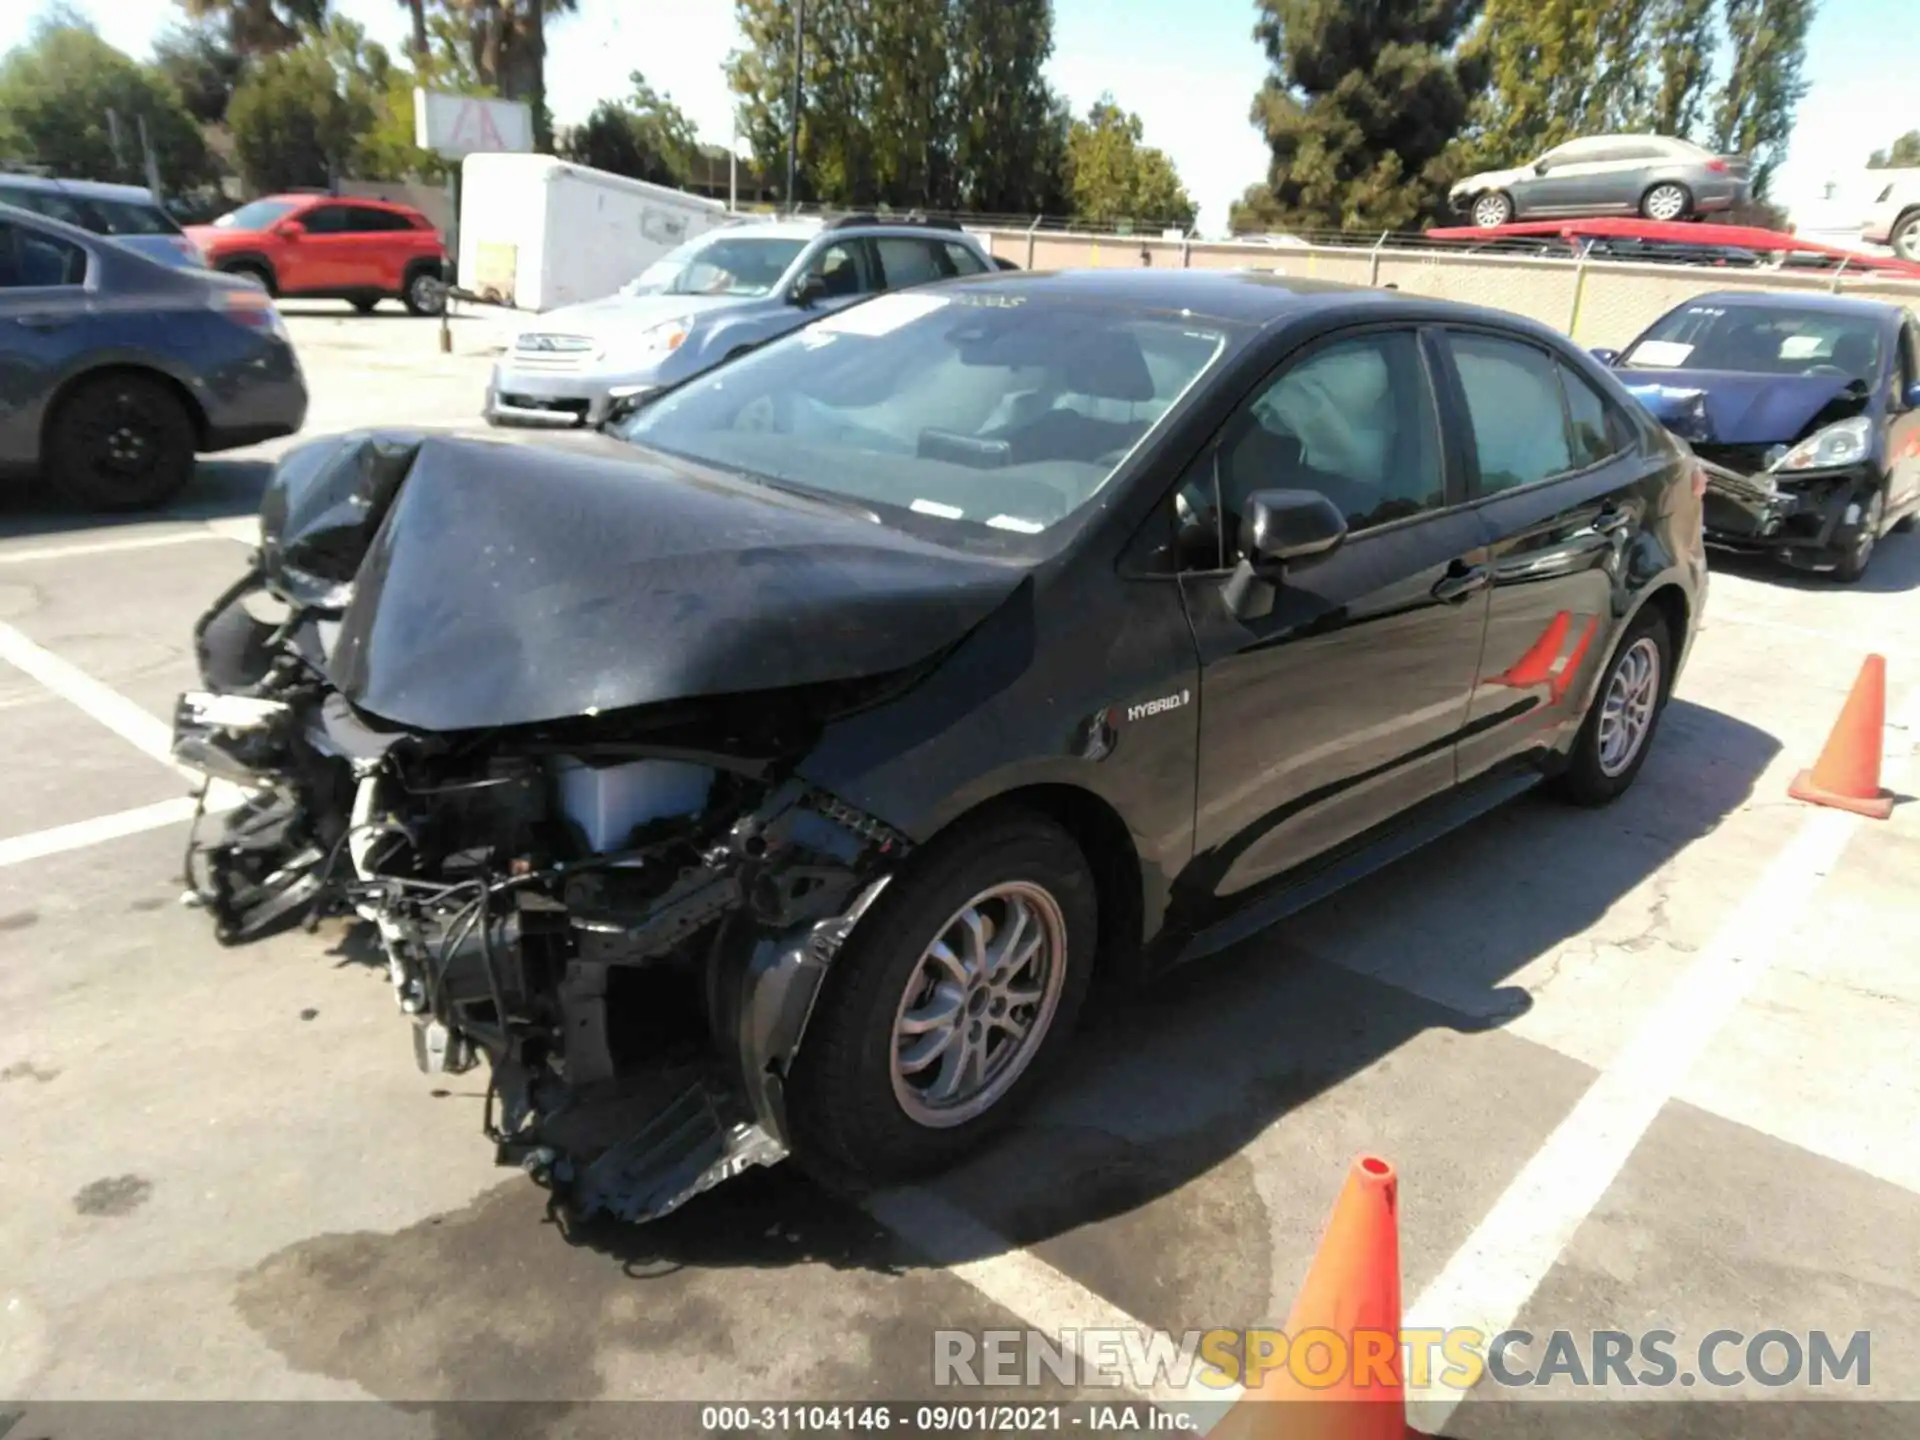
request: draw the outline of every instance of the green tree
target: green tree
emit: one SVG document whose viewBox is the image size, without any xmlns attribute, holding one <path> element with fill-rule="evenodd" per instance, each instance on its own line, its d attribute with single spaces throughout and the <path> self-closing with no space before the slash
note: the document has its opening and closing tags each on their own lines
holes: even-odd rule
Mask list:
<svg viewBox="0 0 1920 1440">
<path fill-rule="evenodd" d="M 1714 0 L 1656 0 L 1649 26 L 1650 48 L 1654 56 L 1655 76 L 1648 105 L 1639 127 L 1669 136 L 1692 137 L 1701 127 L 1711 75 L 1711 59 L 1717 35 Z"/>
<path fill-rule="evenodd" d="M 1252 105 L 1251 119 L 1265 134 L 1272 155 L 1266 196 L 1238 207 L 1243 219 L 1255 213 L 1294 228 L 1399 229 L 1436 212 L 1453 173 L 1448 147 L 1467 120 L 1470 94 L 1479 86 L 1481 70 L 1474 58 L 1457 54 L 1458 43 L 1480 0 L 1376 0 L 1359 7 L 1347 0 L 1258 0 L 1255 34 L 1269 57 L 1272 72 Z"/>
<path fill-rule="evenodd" d="M 203 138 L 173 85 L 157 70 L 139 65 L 89 28 L 56 13 L 0 62 L 0 144 L 17 158 L 49 166 L 58 173 L 76 178 L 145 183 L 138 129 L 144 122 L 164 187 L 171 193 L 193 188 L 213 180 L 213 166 Z M 120 144 L 116 148 L 111 115 L 118 119 Z"/>
<path fill-rule="evenodd" d="M 1807 32 L 1817 0 L 1725 0 L 1725 21 L 1732 58 L 1727 79 L 1715 99 L 1713 141 L 1718 150 L 1749 156 L 1754 197 L 1766 199 L 1770 178 L 1786 152 L 1796 107 L 1808 88 L 1802 74 Z"/>
<path fill-rule="evenodd" d="M 171 27 L 154 42 L 152 66 L 172 83 L 193 119 L 204 125 L 221 123 L 244 68 L 244 61 L 216 19 Z"/>
<path fill-rule="evenodd" d="M 1053 44 L 1048 0 L 806 0 L 797 199 L 1006 213 L 1061 209 L 1068 201 L 1064 181 L 1070 114 L 1047 85 L 1042 71 Z M 743 45 L 727 61 L 728 80 L 738 98 L 737 123 L 763 173 L 784 177 L 795 75 L 794 0 L 734 0 Z"/>
<path fill-rule="evenodd" d="M 1074 122 L 1068 141 L 1070 184 L 1075 218 L 1106 226 L 1121 222 L 1154 230 L 1164 226 L 1191 227 L 1196 210 L 1171 161 L 1160 150 L 1143 144 L 1143 124 L 1137 116 L 1120 108 L 1108 93 L 1093 104 L 1084 120 Z"/>
<path fill-rule="evenodd" d="M 633 92 L 628 100 L 601 100 L 584 122 L 561 137 L 558 153 L 576 163 L 658 184 L 680 186 L 686 183 L 699 145 L 696 127 L 667 94 L 655 91 L 640 71 L 630 74 Z"/>
<path fill-rule="evenodd" d="M 295 45 L 262 58 L 235 92 L 227 113 L 239 165 L 249 186 L 259 193 L 326 185 L 353 172 L 361 146 L 375 125 L 390 65 L 382 49 L 373 63 L 358 49 L 363 40 L 351 22 L 335 21 L 326 30 L 313 32 Z"/>
<path fill-rule="evenodd" d="M 1874 151 L 1868 162 L 1869 169 L 1920 167 L 1920 129 L 1907 132 L 1895 140 L 1888 149 Z"/>
<path fill-rule="evenodd" d="M 192 21 L 213 23 L 242 56 L 264 56 L 299 45 L 304 34 L 325 23 L 328 15 L 328 0 L 178 0 Z"/>
</svg>

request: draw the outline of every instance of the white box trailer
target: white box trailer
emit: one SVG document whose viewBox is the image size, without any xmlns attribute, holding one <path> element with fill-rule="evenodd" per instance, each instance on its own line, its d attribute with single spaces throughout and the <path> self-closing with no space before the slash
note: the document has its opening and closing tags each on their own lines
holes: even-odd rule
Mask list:
<svg viewBox="0 0 1920 1440">
<path fill-rule="evenodd" d="M 457 272 L 460 286 L 494 303 L 540 313 L 612 294 L 666 251 L 728 220 L 725 203 L 532 153 L 486 152 L 467 155 L 461 163 Z"/>
</svg>

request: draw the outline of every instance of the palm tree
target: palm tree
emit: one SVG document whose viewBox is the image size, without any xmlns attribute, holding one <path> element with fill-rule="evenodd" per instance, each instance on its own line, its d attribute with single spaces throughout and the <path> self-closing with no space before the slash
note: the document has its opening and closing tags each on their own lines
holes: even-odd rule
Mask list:
<svg viewBox="0 0 1920 1440">
<path fill-rule="evenodd" d="M 410 51 L 416 67 L 423 64 L 429 54 L 429 40 L 426 11 L 426 0 L 399 0 L 399 4 L 409 12 L 411 27 Z"/>
<path fill-rule="evenodd" d="M 546 24 L 550 16 L 577 11 L 579 0 L 445 0 L 465 12 L 471 57 L 477 77 L 504 98 L 526 101 L 534 113 L 536 147 L 546 150 L 551 145 L 545 101 L 544 66 Z"/>
<path fill-rule="evenodd" d="M 181 0 L 184 9 L 193 20 L 213 20 L 223 25 L 236 52 L 253 57 L 286 49 L 300 42 L 302 27 L 317 27 L 325 22 L 329 7 L 328 0 Z"/>
</svg>

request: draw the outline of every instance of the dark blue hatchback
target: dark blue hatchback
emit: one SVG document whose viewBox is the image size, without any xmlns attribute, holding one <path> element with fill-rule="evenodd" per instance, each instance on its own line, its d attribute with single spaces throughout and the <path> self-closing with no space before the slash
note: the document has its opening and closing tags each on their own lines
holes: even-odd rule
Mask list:
<svg viewBox="0 0 1920 1440">
<path fill-rule="evenodd" d="M 309 397 L 290 339 L 270 297 L 250 281 L 205 270 L 166 266 L 80 228 L 0 204 L 0 470 L 42 474 L 83 506 L 108 509 L 142 508 L 166 501 L 192 478 L 195 454 L 225 450 L 296 432 L 304 422 Z"/>
</svg>

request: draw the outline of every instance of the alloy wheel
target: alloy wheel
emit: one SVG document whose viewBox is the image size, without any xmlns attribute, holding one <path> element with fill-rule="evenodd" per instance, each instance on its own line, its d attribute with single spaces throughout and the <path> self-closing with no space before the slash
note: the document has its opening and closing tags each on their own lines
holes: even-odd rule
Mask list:
<svg viewBox="0 0 1920 1440">
<path fill-rule="evenodd" d="M 1668 184 L 1655 187 L 1646 197 L 1645 208 L 1648 218 L 1658 221 L 1671 221 L 1679 219 L 1686 211 L 1687 199 L 1685 192 L 1679 186 Z"/>
<path fill-rule="evenodd" d="M 1616 661 L 1604 692 L 1597 737 L 1599 770 L 1610 779 L 1619 776 L 1632 764 L 1649 734 L 1660 693 L 1662 660 L 1659 648 L 1652 636 L 1642 635 Z"/>
<path fill-rule="evenodd" d="M 1472 213 L 1476 225 L 1486 228 L 1497 226 L 1506 222 L 1509 217 L 1509 204 L 1503 197 L 1496 194 L 1482 195 L 1474 202 Z"/>
<path fill-rule="evenodd" d="M 1040 885 L 1015 881 L 994 886 L 973 897 L 944 923 L 908 978 L 894 1020 L 890 1065 L 894 1096 L 909 1119 L 928 1128 L 950 1128 L 977 1118 L 1001 1099 L 1040 1052 L 1057 1011 L 1066 971 L 1066 925 L 1058 901 Z"/>
</svg>

